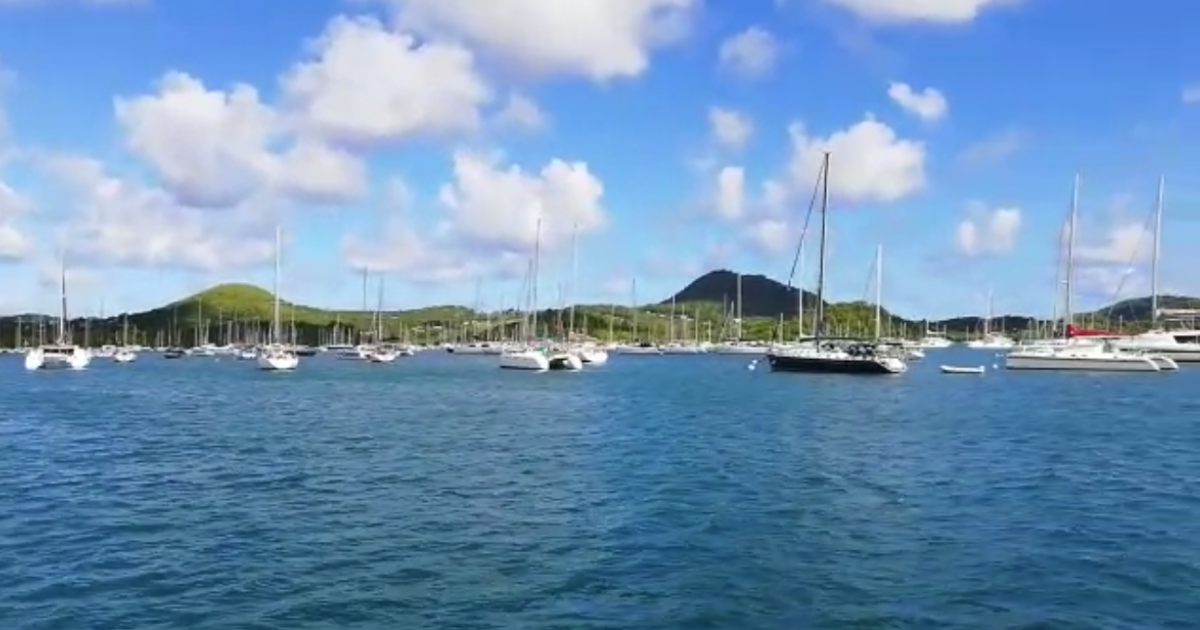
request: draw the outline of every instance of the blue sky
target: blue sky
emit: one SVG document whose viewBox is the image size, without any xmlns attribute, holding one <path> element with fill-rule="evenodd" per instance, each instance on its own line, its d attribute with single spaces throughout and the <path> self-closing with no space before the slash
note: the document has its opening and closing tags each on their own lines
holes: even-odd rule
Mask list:
<svg viewBox="0 0 1200 630">
<path fill-rule="evenodd" d="M 1160 174 L 1167 179 L 1161 283 L 1166 291 L 1200 294 L 1187 250 L 1200 233 L 1200 177 L 1193 168 L 1200 112 L 1200 44 L 1189 31 L 1200 9 L 1179 1 L 1140 11 L 1134 4 L 1075 0 L 930 0 L 899 9 L 887 0 L 575 0 L 507 0 L 482 5 L 470 0 L 310 1 L 282 6 L 276 2 L 0 0 L 0 109 L 7 123 L 0 146 L 0 312 L 53 309 L 59 251 L 66 251 L 76 312 L 138 310 L 225 280 L 270 284 L 274 225 L 286 228 L 284 297 L 313 305 L 354 307 L 361 300 L 357 269 L 367 265 L 387 275 L 390 308 L 453 302 L 513 305 L 540 217 L 543 227 L 542 301 L 554 303 L 571 275 L 570 242 L 578 235 L 578 300 L 627 302 L 634 277 L 643 301 L 665 297 L 702 272 L 716 267 L 785 278 L 823 150 L 833 151 L 829 295 L 836 300 L 865 298 L 876 245 L 885 247 L 885 304 L 906 315 L 938 317 L 981 311 L 990 288 L 1000 312 L 1050 312 L 1059 239 L 1075 171 L 1083 173 L 1077 298 L 1086 307 L 1146 292 L 1150 238 L 1144 231 Z"/>
</svg>

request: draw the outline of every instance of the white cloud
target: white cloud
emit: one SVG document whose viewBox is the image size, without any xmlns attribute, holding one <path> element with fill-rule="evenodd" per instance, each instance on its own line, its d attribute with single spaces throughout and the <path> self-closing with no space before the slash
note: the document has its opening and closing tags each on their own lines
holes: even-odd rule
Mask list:
<svg viewBox="0 0 1200 630">
<path fill-rule="evenodd" d="M 0 261 L 21 261 L 33 253 L 32 241 L 12 223 L 0 222 Z"/>
<path fill-rule="evenodd" d="M 30 210 L 32 206 L 31 202 L 2 180 L 0 180 L 0 222 L 11 219 Z"/>
<path fill-rule="evenodd" d="M 958 224 L 955 235 L 955 245 L 959 254 L 970 257 L 1005 254 L 1014 251 L 1022 224 L 1022 214 L 1020 209 L 1015 207 L 1004 207 L 989 209 L 979 204 L 973 204 L 971 211 L 972 216 L 963 220 Z"/>
<path fill-rule="evenodd" d="M 1200 103 L 1200 84 L 1187 86 L 1181 90 L 1181 101 L 1185 104 L 1191 105 Z"/>
<path fill-rule="evenodd" d="M 721 68 L 745 77 L 760 77 L 770 73 L 774 69 L 779 56 L 778 43 L 774 35 L 758 27 L 751 27 L 726 39 L 720 46 L 718 53 L 718 60 Z"/>
<path fill-rule="evenodd" d="M 754 124 L 748 115 L 735 110 L 713 106 L 709 111 L 709 123 L 714 141 L 720 146 L 732 150 L 740 150 L 744 148 L 752 137 L 754 130 Z"/>
<path fill-rule="evenodd" d="M 0 260 L 9 261 L 23 260 L 33 252 L 32 240 L 17 226 L 17 219 L 32 208 L 31 202 L 2 180 L 0 180 Z"/>
<path fill-rule="evenodd" d="M 202 81 L 182 72 L 169 72 L 158 82 L 156 94 L 115 99 L 116 119 L 126 135 L 126 147 L 148 165 L 165 190 L 182 206 L 202 208 L 230 208 L 242 204 L 257 195 L 275 191 L 303 202 L 329 203 L 353 199 L 365 191 L 365 167 L 358 157 L 311 137 L 292 141 L 281 154 L 275 147 L 286 143 L 283 117 L 271 106 L 261 101 L 255 87 L 236 85 L 227 92 L 208 88 Z"/>
<path fill-rule="evenodd" d="M 536 102 L 525 96 L 515 92 L 510 94 L 504 106 L 495 117 L 496 122 L 502 127 L 534 131 L 544 129 L 548 124 L 548 117 Z"/>
<path fill-rule="evenodd" d="M 686 33 L 693 14 L 701 7 L 699 0 L 510 0 L 503 2 L 479 2 L 475 0 L 379 0 L 394 9 L 397 24 L 423 37 L 453 39 L 475 46 L 491 58 L 525 72 L 543 75 L 581 75 L 600 81 L 641 75 L 648 68 L 653 49 L 679 41 Z"/>
<path fill-rule="evenodd" d="M 349 152 L 313 140 L 302 140 L 293 145 L 281 158 L 277 172 L 277 185 L 284 194 L 311 202 L 323 202 L 333 204 L 352 198 L 364 196 L 368 189 L 367 167 L 361 160 Z"/>
<path fill-rule="evenodd" d="M 925 121 L 930 122 L 941 120 L 947 115 L 949 108 L 948 102 L 944 95 L 937 89 L 927 87 L 919 91 L 914 90 L 909 84 L 900 82 L 891 82 L 888 91 L 888 95 L 896 104 L 909 113 Z"/>
<path fill-rule="evenodd" d="M 926 185 L 926 149 L 922 142 L 899 138 L 892 128 L 868 115 L 858 123 L 823 138 L 810 136 L 802 124 L 793 124 L 789 129 L 791 140 L 791 156 L 788 167 L 788 189 L 794 195 L 808 195 L 811 191 L 826 151 L 831 153 L 830 195 L 839 201 L 849 203 L 891 203 L 923 190 Z M 771 181 L 768 186 L 779 184 Z"/>
<path fill-rule="evenodd" d="M 297 124 L 310 133 L 335 143 L 367 146 L 397 141 L 418 134 L 454 133 L 473 130 L 481 126 L 481 108 L 493 100 L 492 90 L 476 69 L 473 53 L 460 45 L 434 42 L 418 43 L 414 37 L 389 31 L 375 19 L 339 17 L 332 19 L 321 36 L 310 45 L 311 59 L 297 64 L 281 78 L 284 99 Z"/>
<path fill-rule="evenodd" d="M 182 205 L 167 191 L 116 178 L 106 173 L 104 165 L 93 159 L 74 156 L 50 156 L 42 164 L 63 186 L 75 211 L 66 227 L 65 242 L 70 244 L 73 254 L 92 262 L 134 267 L 170 267 L 211 271 L 246 267 L 264 262 L 272 257 L 274 248 L 273 218 L 264 208 L 241 206 L 228 213 Z"/>
<path fill-rule="evenodd" d="M 835 5 L 853 13 L 863 19 L 876 22 L 893 23 L 921 22 L 939 24 L 959 24 L 972 22 L 986 11 L 1006 6 L 1014 6 L 1030 0 L 918 0 L 910 2 L 898 2 L 894 0 L 823 0 L 828 4 Z"/>
<path fill-rule="evenodd" d="M 732 166 L 725 166 L 716 175 L 716 197 L 714 206 L 717 216 L 725 220 L 734 221 L 742 218 L 746 211 L 745 188 L 745 172 L 743 168 Z"/>
<path fill-rule="evenodd" d="M 474 277 L 511 276 L 522 272 L 534 248 L 539 218 L 542 222 L 540 247 L 548 253 L 568 244 L 576 230 L 582 236 L 604 226 L 607 216 L 602 204 L 604 186 L 584 163 L 553 159 L 537 172 L 528 172 L 518 166 L 504 163 L 498 157 L 462 150 L 454 155 L 454 179 L 440 188 L 439 201 L 445 215 L 435 230 L 423 232 L 415 228 L 407 212 L 392 211 L 379 238 L 371 239 L 352 234 L 343 239 L 342 250 L 353 265 L 404 273 L 409 280 L 428 282 L 458 281 Z"/>
<path fill-rule="evenodd" d="M 165 188 L 182 203 L 195 206 L 220 207 L 235 205 L 263 185 L 271 173 L 272 157 L 268 149 L 278 126 L 274 112 L 260 101 L 257 91 L 249 85 L 238 85 L 228 92 L 210 90 L 200 81 L 184 73 L 170 72 L 158 84 L 158 94 L 114 101 L 117 120 L 127 135 L 127 147 L 138 157 L 144 160 L 161 180 Z"/>
<path fill-rule="evenodd" d="M 439 198 L 449 215 L 450 229 L 456 236 L 476 245 L 503 251 L 524 253 L 532 250 L 538 219 L 542 221 L 542 246 L 551 249 L 568 241 L 575 230 L 582 234 L 602 227 L 607 219 L 602 203 L 604 185 L 590 170 L 587 164 L 553 159 L 537 173 L 527 172 L 518 166 L 502 164 L 496 157 L 460 150 L 454 156 L 454 181 L 441 187 Z"/>
</svg>

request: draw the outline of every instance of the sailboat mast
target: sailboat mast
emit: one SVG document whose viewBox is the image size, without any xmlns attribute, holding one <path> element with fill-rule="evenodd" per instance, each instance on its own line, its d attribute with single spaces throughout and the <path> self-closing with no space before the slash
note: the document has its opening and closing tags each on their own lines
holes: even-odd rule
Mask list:
<svg viewBox="0 0 1200 630">
<path fill-rule="evenodd" d="M 631 278 L 631 301 L 630 306 L 632 310 L 632 325 L 633 339 L 635 340 L 639 339 L 639 326 L 638 317 L 637 294 L 637 287 L 636 278 Z"/>
<path fill-rule="evenodd" d="M 66 273 L 65 254 L 60 261 L 60 299 L 61 303 L 60 308 L 60 314 L 58 330 L 58 344 L 66 344 L 66 339 L 67 333 L 66 328 L 67 316 L 67 286 Z"/>
<path fill-rule="evenodd" d="M 1156 199 L 1153 241 L 1153 252 L 1151 282 L 1151 320 L 1153 325 L 1157 325 L 1158 319 L 1159 304 L 1158 300 L 1159 294 L 1159 265 L 1161 250 L 1162 217 L 1164 198 L 1165 178 L 1160 175 Z"/>
<path fill-rule="evenodd" d="M 875 340 L 882 339 L 882 309 L 881 305 L 882 297 L 882 285 L 883 277 L 882 273 L 883 253 L 883 245 L 877 245 L 875 266 Z"/>
<path fill-rule="evenodd" d="M 568 323 L 568 332 L 567 341 L 570 342 L 575 332 L 576 301 L 576 287 L 578 280 L 578 253 L 577 248 L 578 230 L 578 226 L 574 226 L 572 234 L 572 278 L 568 293 L 568 297 L 571 302 Z"/>
<path fill-rule="evenodd" d="M 804 300 L 804 280 L 805 268 L 804 243 L 802 239 L 799 250 L 798 275 L 800 279 L 798 283 L 797 311 L 798 317 L 798 335 L 797 342 L 802 341 L 804 334 L 804 317 L 805 313 Z"/>
<path fill-rule="evenodd" d="M 742 275 L 740 272 L 737 276 L 736 291 L 737 295 L 736 310 L 736 339 L 740 342 L 743 336 L 743 307 L 742 303 L 743 297 L 743 292 Z"/>
<path fill-rule="evenodd" d="M 990 288 L 987 295 L 987 309 L 986 318 L 983 323 L 984 333 L 985 336 L 990 335 L 991 331 L 990 327 L 994 314 L 994 292 Z"/>
<path fill-rule="evenodd" d="M 277 226 L 275 238 L 275 268 L 273 288 L 274 297 L 273 312 L 273 321 L 272 340 L 274 344 L 280 345 L 281 313 L 280 288 L 281 262 L 280 263 L 281 254 L 282 232 L 281 226 Z"/>
<path fill-rule="evenodd" d="M 536 223 L 534 250 L 534 256 L 532 269 L 531 302 L 531 311 L 532 335 L 535 339 L 538 334 L 538 294 L 540 270 L 540 242 L 542 227 L 542 220 L 539 216 Z"/>
<path fill-rule="evenodd" d="M 383 311 L 384 289 L 384 279 L 381 274 L 378 281 L 378 290 L 376 311 L 375 318 L 375 334 L 374 343 L 380 343 L 383 338 Z"/>
<path fill-rule="evenodd" d="M 1077 172 L 1074 179 L 1068 233 L 1066 272 L 1064 284 L 1065 286 L 1064 337 L 1068 337 L 1066 326 L 1073 324 L 1073 298 L 1074 254 L 1077 226 L 1077 218 L 1081 177 Z"/>
<path fill-rule="evenodd" d="M 824 154 L 821 172 L 822 180 L 821 225 L 819 251 L 818 274 L 816 292 L 817 301 L 816 308 L 816 319 L 814 325 L 814 337 L 818 342 L 824 333 L 824 287 L 826 271 L 826 243 L 828 234 L 827 219 L 829 196 L 829 178 L 830 154 L 827 150 Z"/>
</svg>

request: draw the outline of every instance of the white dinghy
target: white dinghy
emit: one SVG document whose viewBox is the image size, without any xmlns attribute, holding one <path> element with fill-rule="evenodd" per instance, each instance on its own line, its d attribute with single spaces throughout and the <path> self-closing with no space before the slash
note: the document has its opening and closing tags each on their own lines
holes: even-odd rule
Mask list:
<svg viewBox="0 0 1200 630">
<path fill-rule="evenodd" d="M 968 374 L 981 375 L 986 373 L 986 366 L 961 366 L 941 365 L 939 369 L 943 374 Z"/>
</svg>

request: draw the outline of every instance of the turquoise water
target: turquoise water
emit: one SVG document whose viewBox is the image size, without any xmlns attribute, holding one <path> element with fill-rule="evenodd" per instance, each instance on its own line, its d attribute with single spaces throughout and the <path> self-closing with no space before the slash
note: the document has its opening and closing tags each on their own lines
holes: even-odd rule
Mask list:
<svg viewBox="0 0 1200 630">
<path fill-rule="evenodd" d="M 931 354 L 904 377 L 865 378 L 777 374 L 746 370 L 746 357 L 614 357 L 612 365 L 578 374 L 523 374 L 497 370 L 494 359 L 427 354 L 384 367 L 310 358 L 296 374 L 260 373 L 245 362 L 205 359 L 97 365 L 85 373 L 23 373 L 16 358 L 0 358 L 0 630 L 228 629 L 232 630 L 615 629 L 1151 629 L 1200 627 L 1200 371 L 1143 375 L 1025 374 L 941 376 L 937 363 L 978 364 L 996 359 Z"/>
</svg>

